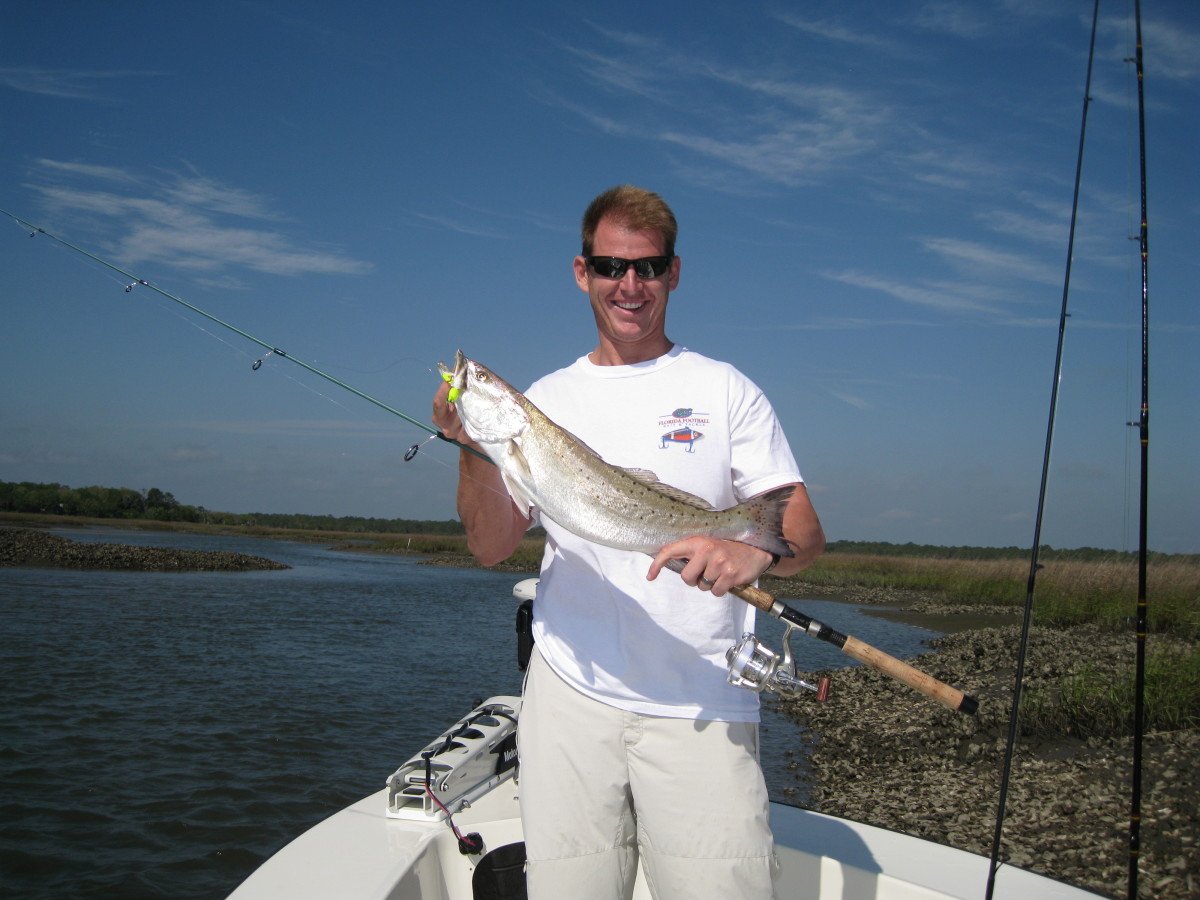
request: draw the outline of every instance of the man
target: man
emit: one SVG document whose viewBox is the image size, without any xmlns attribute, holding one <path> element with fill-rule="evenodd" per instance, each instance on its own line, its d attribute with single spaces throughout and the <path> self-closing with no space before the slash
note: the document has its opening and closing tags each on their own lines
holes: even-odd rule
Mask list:
<svg viewBox="0 0 1200 900">
<path fill-rule="evenodd" d="M 659 898 L 769 898 L 775 865 L 765 786 L 757 758 L 758 696 L 727 684 L 724 653 L 753 622 L 753 608 L 726 592 L 772 569 L 780 576 L 797 572 L 822 553 L 825 538 L 774 412 L 758 388 L 733 368 L 678 347 L 665 334 L 667 302 L 680 277 L 675 215 L 656 193 L 624 185 L 597 196 L 583 217 L 582 254 L 574 259 L 575 282 L 589 296 L 599 336 L 596 348 L 573 364 L 538 381 L 526 394 L 542 411 L 615 465 L 653 470 L 661 481 L 700 496 L 722 509 L 784 485 L 796 485 L 784 515 L 784 536 L 795 556 L 780 558 L 742 543 L 697 536 L 666 545 L 654 559 L 592 544 L 545 520 L 547 542 L 535 610 L 535 651 L 528 670 L 518 735 L 529 897 L 539 900 L 629 897 L 639 856 L 652 892 Z M 471 551 L 485 566 L 511 555 L 532 521 L 528 511 L 514 506 L 491 462 L 462 451 L 457 501 Z M 443 385 L 435 396 L 433 420 L 448 437 L 469 443 Z M 661 569 L 673 557 L 689 560 L 680 577 Z"/>
</svg>

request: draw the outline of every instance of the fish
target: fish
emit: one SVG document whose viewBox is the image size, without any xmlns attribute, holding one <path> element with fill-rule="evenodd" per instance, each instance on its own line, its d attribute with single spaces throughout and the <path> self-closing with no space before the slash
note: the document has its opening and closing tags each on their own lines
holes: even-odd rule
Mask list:
<svg viewBox="0 0 1200 900">
<path fill-rule="evenodd" d="M 459 349 L 452 370 L 439 361 L 438 365 L 466 432 L 497 466 L 510 497 L 528 515 L 534 509 L 571 533 L 604 546 L 656 555 L 661 548 L 675 541 L 698 535 L 746 543 L 783 558 L 795 555 L 783 537 L 783 512 L 795 489 L 794 484 L 778 488 L 721 511 L 702 498 L 661 482 L 652 471 L 610 465 L 584 442 L 555 423 L 522 394 L 482 364 L 465 357 Z"/>
</svg>

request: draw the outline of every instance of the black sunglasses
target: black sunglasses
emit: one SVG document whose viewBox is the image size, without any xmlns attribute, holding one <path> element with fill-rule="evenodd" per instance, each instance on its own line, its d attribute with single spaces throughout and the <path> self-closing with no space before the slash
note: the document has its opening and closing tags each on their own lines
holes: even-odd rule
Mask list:
<svg viewBox="0 0 1200 900">
<path fill-rule="evenodd" d="M 638 279 L 648 279 L 660 277 L 667 271 L 674 256 L 661 256 L 647 257 L 634 260 L 608 256 L 592 256 L 584 258 L 598 276 L 611 279 L 621 279 L 632 264 Z"/>
</svg>

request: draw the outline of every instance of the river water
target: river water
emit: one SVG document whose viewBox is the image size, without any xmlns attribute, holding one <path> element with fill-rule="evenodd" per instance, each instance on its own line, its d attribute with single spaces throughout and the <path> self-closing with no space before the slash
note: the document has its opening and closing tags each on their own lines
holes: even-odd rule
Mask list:
<svg viewBox="0 0 1200 900">
<path fill-rule="evenodd" d="M 0 568 L 0 891 L 19 898 L 221 898 L 290 838 L 352 801 L 381 788 L 389 774 L 484 697 L 520 693 L 515 657 L 513 586 L 524 576 L 421 565 L 412 559 L 331 551 L 320 545 L 254 539 L 88 529 L 55 531 L 71 539 L 250 553 L 289 564 L 287 571 L 231 573 L 159 573 Z M 804 613 L 902 658 L 919 653 L 933 632 L 865 616 L 847 604 L 807 600 L 795 603 Z M 773 799 L 804 802 L 801 774 L 807 736 L 768 708 L 763 716 L 763 764 Z M 849 661 L 831 646 L 799 635 L 793 641 L 804 668 L 837 667 Z M 760 635 L 778 649 L 781 625 L 760 614 Z"/>
</svg>

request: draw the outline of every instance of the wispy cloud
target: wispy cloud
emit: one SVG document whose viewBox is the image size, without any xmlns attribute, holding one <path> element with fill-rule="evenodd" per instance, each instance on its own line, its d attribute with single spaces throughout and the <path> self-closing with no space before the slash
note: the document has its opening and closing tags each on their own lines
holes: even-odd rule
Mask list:
<svg viewBox="0 0 1200 900">
<path fill-rule="evenodd" d="M 890 329 L 905 327 L 917 327 L 922 328 L 937 327 L 940 323 L 912 318 L 875 318 L 846 316 L 842 317 L 833 317 L 823 316 L 806 321 L 776 325 L 775 327 L 791 330 L 812 331 L 837 331 L 875 329 L 879 328 Z M 835 280 L 842 280 L 835 275 L 826 274 L 825 277 Z"/>
<path fill-rule="evenodd" d="M 558 45 L 575 63 L 576 71 L 589 88 L 585 102 L 571 97 L 570 85 L 557 84 L 536 92 L 543 101 L 569 111 L 604 133 L 619 134 L 690 152 L 697 159 L 726 171 L 752 173 L 764 183 L 802 184 L 833 168 L 848 167 L 879 144 L 885 126 L 894 123 L 894 111 L 870 93 L 810 79 L 770 73 L 705 55 L 677 52 L 659 39 L 593 26 L 594 34 L 606 41 L 603 51 L 566 44 Z M 677 163 L 711 184 L 722 179 L 700 173 L 695 163 L 685 159 Z M 699 94 L 708 97 L 702 105 L 694 101 Z"/>
<path fill-rule="evenodd" d="M 55 213 L 86 214 L 109 234 L 116 229 L 118 236 L 110 241 L 114 254 L 125 264 L 158 262 L 182 268 L 213 273 L 237 267 L 277 275 L 326 274 L 363 274 L 372 266 L 332 250 L 305 248 L 279 229 L 262 227 L 264 222 L 279 223 L 283 218 L 266 198 L 191 171 L 170 175 L 142 175 L 114 167 L 41 159 L 35 162 L 34 182 L 28 185 L 41 196 L 45 205 Z"/>
<path fill-rule="evenodd" d="M 81 176 L 86 178 L 126 184 L 135 184 L 139 181 L 135 176 L 123 169 L 112 167 L 68 162 L 46 159 L 38 159 L 35 164 L 46 172 L 56 172 L 65 175 Z"/>
<path fill-rule="evenodd" d="M 828 393 L 837 399 L 853 407 L 866 411 L 873 409 L 873 405 L 866 399 L 858 395 L 839 389 L 827 388 Z"/>
<path fill-rule="evenodd" d="M 971 290 L 965 289 L 961 292 L 956 292 L 943 286 L 936 286 L 924 283 L 909 283 L 869 273 L 851 270 L 838 272 L 822 272 L 822 277 L 845 284 L 881 292 L 909 304 L 940 312 L 959 313 L 982 313 L 995 314 L 1000 311 L 995 306 L 980 302 L 970 297 Z"/>
<path fill-rule="evenodd" d="M 425 223 L 443 229 L 470 236 L 497 239 L 508 239 L 512 237 L 512 233 L 506 233 L 500 228 L 483 226 L 475 222 L 458 220 L 442 215 L 433 215 L 418 213 L 411 213 L 415 218 Z"/>
<path fill-rule="evenodd" d="M 1063 221 L 1053 221 L 1012 210 L 1000 209 L 978 211 L 975 217 L 989 228 L 998 233 L 1056 246 L 1064 245 L 1068 227 Z"/>
<path fill-rule="evenodd" d="M 977 274 L 981 268 L 1007 276 L 1043 284 L 1056 284 L 1061 281 L 1061 272 L 1041 262 L 1019 254 L 1003 251 L 991 246 L 954 238 L 927 238 L 922 243 L 926 249 L 938 255 L 951 264 Z"/>
<path fill-rule="evenodd" d="M 172 428 L 194 430 L 208 433 L 268 436 L 273 437 L 334 437 L 340 439 L 355 437 L 386 437 L 394 435 L 394 426 L 383 423 L 336 419 L 277 419 L 259 420 L 183 420 L 164 424 Z M 197 456 L 205 452 L 201 445 L 189 444 L 191 455 Z"/>
<path fill-rule="evenodd" d="M 815 20 L 806 18 L 791 12 L 779 12 L 776 18 L 799 31 L 827 41 L 855 46 L 863 49 L 883 51 L 898 56 L 909 56 L 913 55 L 905 45 L 890 39 L 865 32 L 857 28 L 827 19 Z"/>
<path fill-rule="evenodd" d="M 16 91 L 64 99 L 73 99 L 95 101 L 106 101 L 112 99 L 111 93 L 105 89 L 115 81 L 134 77 L 155 77 L 164 73 L 145 71 L 108 71 L 55 69 L 31 66 L 0 68 L 0 85 Z"/>
<path fill-rule="evenodd" d="M 991 21 L 980 13 L 977 7 L 952 0 L 933 0 L 921 6 L 912 17 L 912 24 L 925 30 L 948 34 L 965 38 L 978 38 L 988 33 Z"/>
<path fill-rule="evenodd" d="M 1170 23 L 1147 16 L 1142 23 L 1143 44 L 1145 49 L 1143 62 L 1149 75 L 1179 81 L 1193 81 L 1200 78 L 1200 33 L 1182 26 L 1177 18 Z M 1103 17 L 1099 24 L 1100 30 L 1112 46 L 1111 54 L 1118 59 L 1133 56 L 1135 40 L 1130 21 L 1123 17 Z"/>
</svg>

